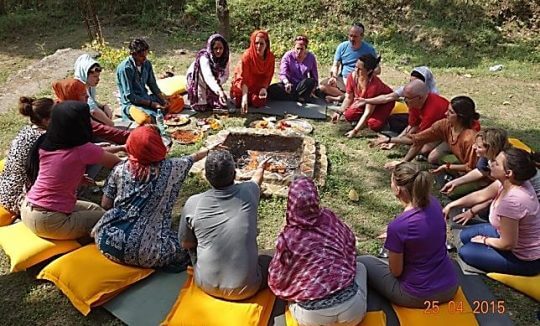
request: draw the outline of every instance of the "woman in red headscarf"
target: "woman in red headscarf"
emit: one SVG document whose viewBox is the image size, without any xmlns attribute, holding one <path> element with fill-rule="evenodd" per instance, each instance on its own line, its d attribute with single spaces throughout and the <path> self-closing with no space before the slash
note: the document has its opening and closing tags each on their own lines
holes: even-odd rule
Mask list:
<svg viewBox="0 0 540 326">
<path fill-rule="evenodd" d="M 231 90 L 231 96 L 234 100 L 237 108 L 241 108 L 241 113 L 247 113 L 248 105 L 256 107 L 261 107 L 266 104 L 267 90 L 273 77 L 275 65 L 275 58 L 273 54 L 270 50 L 270 42 L 268 33 L 266 31 L 258 30 L 251 34 L 250 41 L 250 46 L 243 54 L 240 62 L 235 67 Z"/>
<path fill-rule="evenodd" d="M 115 262 L 148 268 L 160 268 L 170 271 L 181 271 L 186 268 L 189 257 L 186 251 L 181 248 L 177 234 L 172 228 L 172 209 L 177 198 L 181 187 L 193 163 L 205 157 L 210 149 L 204 149 L 194 154 L 177 158 L 165 159 L 167 151 L 158 129 L 152 125 L 144 125 L 131 132 L 126 144 L 129 159 L 117 165 L 112 171 L 103 192 L 102 207 L 107 210 L 92 232 L 98 247 L 105 256 Z"/>
</svg>

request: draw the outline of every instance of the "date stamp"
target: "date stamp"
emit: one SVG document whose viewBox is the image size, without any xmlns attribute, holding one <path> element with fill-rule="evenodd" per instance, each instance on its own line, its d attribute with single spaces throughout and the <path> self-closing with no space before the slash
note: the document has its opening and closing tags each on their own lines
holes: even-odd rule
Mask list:
<svg viewBox="0 0 540 326">
<path fill-rule="evenodd" d="M 450 301 L 446 303 L 441 303 L 435 300 L 427 300 L 423 302 L 425 306 L 424 313 L 427 314 L 437 314 L 442 312 L 441 309 L 446 309 L 447 312 L 451 314 L 456 314 L 467 313 L 471 312 L 474 314 L 503 314 L 506 312 L 505 301 L 503 300 L 473 300 L 469 310 L 469 304 L 462 301 Z"/>
</svg>

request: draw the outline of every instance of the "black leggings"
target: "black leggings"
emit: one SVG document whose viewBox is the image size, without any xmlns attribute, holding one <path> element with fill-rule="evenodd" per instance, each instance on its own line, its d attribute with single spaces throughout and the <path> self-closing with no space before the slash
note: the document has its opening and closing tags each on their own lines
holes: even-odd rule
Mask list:
<svg viewBox="0 0 540 326">
<path fill-rule="evenodd" d="M 277 83 L 273 84 L 268 87 L 268 95 L 269 99 L 273 100 L 282 101 L 296 101 L 300 98 L 307 100 L 311 95 L 313 91 L 317 86 L 317 81 L 312 78 L 306 78 L 300 81 L 296 87 L 292 89 L 290 93 L 286 92 L 284 83 L 282 82 Z"/>
</svg>

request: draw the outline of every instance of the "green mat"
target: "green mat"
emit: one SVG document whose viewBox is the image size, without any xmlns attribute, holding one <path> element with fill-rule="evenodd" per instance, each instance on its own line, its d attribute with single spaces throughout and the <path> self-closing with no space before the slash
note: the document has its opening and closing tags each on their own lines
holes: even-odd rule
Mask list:
<svg viewBox="0 0 540 326">
<path fill-rule="evenodd" d="M 295 115 L 301 118 L 320 120 L 325 120 L 327 116 L 327 104 L 323 99 L 316 98 L 311 102 L 302 104 L 298 102 L 288 101 L 268 101 L 266 106 L 261 108 L 256 108 L 250 107 L 248 111 L 250 113 L 256 113 L 277 116 L 283 116 L 287 114 Z"/>
<path fill-rule="evenodd" d="M 176 300 L 182 287 L 187 279 L 187 272 L 177 273 L 173 273 L 155 272 L 154 274 L 132 286 L 128 289 L 103 305 L 103 307 L 127 325 L 159 325 L 166 317 Z"/>
</svg>

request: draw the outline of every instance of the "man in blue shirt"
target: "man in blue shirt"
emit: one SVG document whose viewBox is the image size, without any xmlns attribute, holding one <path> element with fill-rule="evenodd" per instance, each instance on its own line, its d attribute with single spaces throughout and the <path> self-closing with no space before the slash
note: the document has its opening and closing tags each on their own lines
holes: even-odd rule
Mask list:
<svg viewBox="0 0 540 326">
<path fill-rule="evenodd" d="M 116 70 L 117 78 L 117 84 L 119 91 L 123 118 L 133 120 L 139 124 L 150 123 L 155 121 L 155 116 L 158 108 L 165 112 L 169 104 L 166 97 L 158 87 L 151 63 L 146 59 L 149 51 L 149 46 L 145 40 L 137 38 L 129 43 L 130 56 L 120 63 Z M 148 94 L 146 87 L 147 85 L 152 94 Z"/>
<path fill-rule="evenodd" d="M 330 73 L 330 77 L 321 80 L 319 88 L 326 96 L 327 101 L 342 101 L 346 90 L 345 82 L 347 77 L 355 68 L 358 58 L 365 54 L 371 54 L 375 57 L 377 57 L 376 51 L 372 45 L 364 41 L 363 42 L 364 32 L 364 25 L 360 23 L 356 23 L 349 29 L 348 40 L 338 45 L 334 57 L 334 61 Z M 376 67 L 375 74 L 380 74 L 380 67 Z"/>
</svg>

